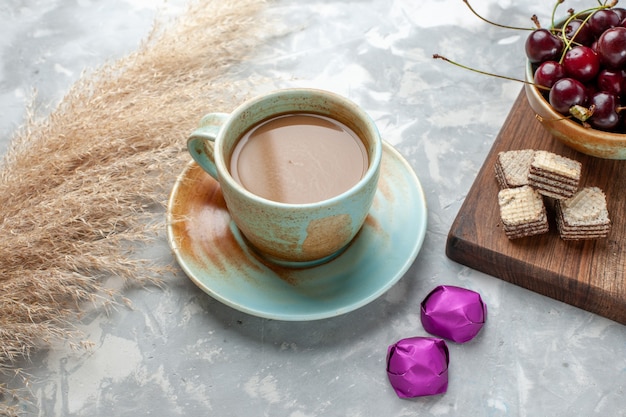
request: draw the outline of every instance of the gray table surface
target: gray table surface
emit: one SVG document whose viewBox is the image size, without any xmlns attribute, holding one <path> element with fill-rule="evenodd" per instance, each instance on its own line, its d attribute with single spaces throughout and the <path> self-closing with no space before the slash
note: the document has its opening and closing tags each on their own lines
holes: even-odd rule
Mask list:
<svg viewBox="0 0 626 417">
<path fill-rule="evenodd" d="M 429 210 L 427 233 L 423 247 L 411 268 L 395 286 L 372 303 L 343 316 L 311 322 L 282 322 L 250 316 L 217 302 L 195 286 L 180 270 L 169 277 L 165 288 L 127 292 L 134 308 L 92 313 L 80 327 L 94 343 L 93 350 L 75 351 L 64 345 L 35 356 L 29 368 L 34 403 L 22 405 L 31 416 L 290 416 L 626 416 L 626 326 L 526 290 L 450 261 L 444 254 L 446 236 L 458 210 L 520 90 L 522 85 L 463 71 L 431 58 L 435 52 L 509 76 L 522 77 L 524 33 L 490 26 L 472 16 L 461 0 L 426 0 L 294 1 L 267 2 L 268 12 L 281 19 L 285 35 L 270 40 L 246 65 L 246 74 L 266 80 L 255 87 L 261 92 L 280 87 L 303 86 L 329 89 L 355 100 L 373 116 L 383 135 L 411 164 L 424 187 Z M 150 28 L 156 14 L 181 14 L 185 1 L 101 0 L 3 0 L 0 6 L 0 153 L 5 151 L 13 133 L 23 122 L 33 89 L 42 105 L 57 103 L 85 67 L 94 67 L 134 50 Z M 439 284 L 457 285 L 480 292 L 489 308 L 489 321 L 477 338 L 464 345 L 448 343 L 451 358 L 449 390 L 443 395 L 406 400 L 397 399 L 385 375 L 386 346 L 402 338 L 425 335 L 419 320 L 419 303 L 429 291 Z M 540 0 L 480 0 L 474 5 L 493 20 L 527 26 L 532 13 L 547 21 L 553 3 Z M 154 256 L 172 258 L 165 238 L 151 249 Z M 565 6 L 580 9 L 595 1 L 567 1 Z"/>
</svg>

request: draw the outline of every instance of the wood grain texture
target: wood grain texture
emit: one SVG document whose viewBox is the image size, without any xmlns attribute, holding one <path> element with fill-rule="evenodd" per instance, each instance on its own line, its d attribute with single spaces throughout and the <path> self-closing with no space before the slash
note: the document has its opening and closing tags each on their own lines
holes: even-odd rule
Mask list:
<svg viewBox="0 0 626 417">
<path fill-rule="evenodd" d="M 492 147 L 449 232 L 446 247 L 446 255 L 454 261 L 514 284 L 555 299 L 600 315 L 626 325 L 626 161 L 604 160 L 582 154 L 567 147 L 550 136 L 535 118 L 522 90 Z M 557 232 L 551 199 L 546 199 L 550 223 L 550 233 L 510 241 L 505 235 L 500 220 L 497 199 L 499 187 L 495 178 L 494 167 L 497 154 L 501 151 L 528 148 L 550 151 L 580 161 L 583 165 L 581 186 L 597 186 L 605 192 L 612 224 L 610 233 L 606 239 L 584 241 L 563 241 Z"/>
</svg>

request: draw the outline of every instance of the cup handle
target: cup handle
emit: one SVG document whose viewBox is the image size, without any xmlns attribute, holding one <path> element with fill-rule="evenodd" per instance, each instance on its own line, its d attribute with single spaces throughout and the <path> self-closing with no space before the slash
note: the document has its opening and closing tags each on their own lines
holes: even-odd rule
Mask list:
<svg viewBox="0 0 626 417">
<path fill-rule="evenodd" d="M 217 180 L 217 171 L 215 163 L 214 150 L 214 143 L 221 128 L 229 116 L 227 113 L 209 113 L 202 118 L 196 130 L 192 132 L 187 141 L 187 147 L 189 152 L 195 161 L 210 175 Z"/>
</svg>

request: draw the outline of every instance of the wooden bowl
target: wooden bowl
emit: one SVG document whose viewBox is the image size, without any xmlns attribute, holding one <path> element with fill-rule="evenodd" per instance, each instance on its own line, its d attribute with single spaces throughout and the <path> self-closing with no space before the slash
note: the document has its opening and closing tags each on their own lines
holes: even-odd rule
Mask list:
<svg viewBox="0 0 626 417">
<path fill-rule="evenodd" d="M 584 127 L 579 123 L 566 118 L 561 114 L 555 111 L 541 93 L 539 89 L 533 85 L 525 84 L 525 92 L 531 108 L 535 111 L 541 124 L 551 133 L 553 137 L 579 152 L 598 158 L 622 160 L 626 159 L 626 134 L 610 132 Z M 533 83 L 533 67 L 527 60 L 526 73 L 526 80 Z"/>
</svg>

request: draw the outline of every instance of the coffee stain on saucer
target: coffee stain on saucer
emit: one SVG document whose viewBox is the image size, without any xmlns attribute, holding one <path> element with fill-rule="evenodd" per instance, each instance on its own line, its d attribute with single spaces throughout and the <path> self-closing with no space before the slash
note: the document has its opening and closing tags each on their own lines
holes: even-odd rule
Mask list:
<svg viewBox="0 0 626 417">
<path fill-rule="evenodd" d="M 178 251 L 185 253 L 186 257 L 193 260 L 199 265 L 208 262 L 227 276 L 226 272 L 237 268 L 243 276 L 249 276 L 248 270 L 251 266 L 258 272 L 262 268 L 249 261 L 249 255 L 241 245 L 231 229 L 231 219 L 219 183 L 197 166 L 190 166 L 184 186 L 179 187 L 176 201 L 173 202 L 170 219 L 175 230 L 173 234 L 179 237 L 176 243 Z"/>
</svg>

